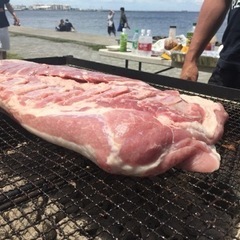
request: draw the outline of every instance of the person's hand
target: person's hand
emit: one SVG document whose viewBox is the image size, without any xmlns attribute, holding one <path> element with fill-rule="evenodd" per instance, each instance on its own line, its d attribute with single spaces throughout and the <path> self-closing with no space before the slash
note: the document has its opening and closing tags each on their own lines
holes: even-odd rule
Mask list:
<svg viewBox="0 0 240 240">
<path fill-rule="evenodd" d="M 15 15 L 14 17 L 14 25 L 16 26 L 20 26 L 20 21 Z"/>
<path fill-rule="evenodd" d="M 198 68 L 196 63 L 184 63 L 181 73 L 180 78 L 184 80 L 186 80 L 197 81 L 198 77 Z"/>
<path fill-rule="evenodd" d="M 130 29 L 130 27 L 127 22 L 126 24 L 125 22 L 124 27 Z"/>
</svg>

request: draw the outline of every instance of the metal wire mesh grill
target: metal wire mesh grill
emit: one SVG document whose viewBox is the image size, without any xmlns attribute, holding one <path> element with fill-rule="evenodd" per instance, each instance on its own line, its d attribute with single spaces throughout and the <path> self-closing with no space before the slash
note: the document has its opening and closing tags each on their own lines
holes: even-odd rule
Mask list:
<svg viewBox="0 0 240 240">
<path fill-rule="evenodd" d="M 146 240 L 163 239 L 227 239 L 240 239 L 240 188 L 240 122 L 240 103 L 218 99 L 225 107 L 230 116 L 223 139 L 218 143 L 217 148 L 222 157 L 221 169 L 213 174 L 202 174 L 185 172 L 173 169 L 166 173 L 156 177 L 144 179 L 110 175 L 99 169 L 87 159 L 73 152 L 46 142 L 30 134 L 1 112 L 0 130 L 0 239 L 122 239 L 127 240 L 142 239 Z"/>
</svg>

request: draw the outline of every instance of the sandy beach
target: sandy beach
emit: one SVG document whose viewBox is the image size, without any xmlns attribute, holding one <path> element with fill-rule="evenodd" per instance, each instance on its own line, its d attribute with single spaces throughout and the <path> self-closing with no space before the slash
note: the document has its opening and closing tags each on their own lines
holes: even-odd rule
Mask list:
<svg viewBox="0 0 240 240">
<path fill-rule="evenodd" d="M 11 47 L 9 52 L 11 55 L 15 55 L 20 58 L 33 58 L 50 57 L 71 55 L 77 58 L 98 62 L 121 67 L 125 67 L 125 63 L 122 59 L 111 58 L 100 56 L 98 51 L 93 48 L 95 46 L 117 45 L 116 37 L 112 36 L 103 36 L 89 35 L 76 32 L 59 32 L 52 30 L 28 28 L 29 27 L 18 27 L 12 26 L 9 27 Z M 150 72 L 153 73 L 159 71 L 165 67 L 148 64 L 143 64 L 142 71 Z M 163 75 L 179 78 L 181 69 L 179 68 L 175 68 L 162 73 L 160 74 Z M 200 72 L 198 81 L 201 82 L 206 83 L 211 73 Z M 138 64 L 133 62 L 129 62 L 129 68 L 134 69 L 138 69 Z"/>
</svg>

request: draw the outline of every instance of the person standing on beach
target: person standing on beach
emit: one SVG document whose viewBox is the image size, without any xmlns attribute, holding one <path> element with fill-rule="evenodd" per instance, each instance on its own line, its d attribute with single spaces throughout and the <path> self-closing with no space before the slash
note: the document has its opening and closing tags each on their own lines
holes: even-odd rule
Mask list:
<svg viewBox="0 0 240 240">
<path fill-rule="evenodd" d="M 117 31 L 120 32 L 122 32 L 123 27 L 124 28 L 128 28 L 130 29 L 127 18 L 126 16 L 124 7 L 121 7 L 120 10 L 121 11 L 120 15 L 120 19 L 119 26 Z"/>
<path fill-rule="evenodd" d="M 19 19 L 17 17 L 11 4 L 10 5 L 10 0 L 0 0 L 0 59 L 6 59 L 7 57 L 7 52 L 10 48 L 10 40 L 8 30 L 8 28 L 10 25 L 6 16 L 5 9 L 5 5 L 7 9 L 13 17 L 14 19 L 14 23 L 16 23 L 16 25 L 19 25 L 20 23 Z"/>
<path fill-rule="evenodd" d="M 208 82 L 210 84 L 234 88 L 240 89 L 240 41 L 239 43 L 240 35 L 240 0 L 205 0 L 202 5 L 198 20 L 190 46 L 184 62 L 180 77 L 185 80 L 197 81 L 198 77 L 198 72 L 197 61 L 203 51 L 222 24 L 228 12 L 228 23 L 223 35 L 222 44 L 223 42 L 223 48 L 220 53 L 220 57 L 214 70 Z"/>
<path fill-rule="evenodd" d="M 107 30 L 110 37 L 112 32 L 113 33 L 115 37 L 116 35 L 116 31 L 114 22 L 114 18 L 113 20 L 115 12 L 111 10 L 110 9 L 107 19 L 107 23 L 108 27 Z"/>
</svg>

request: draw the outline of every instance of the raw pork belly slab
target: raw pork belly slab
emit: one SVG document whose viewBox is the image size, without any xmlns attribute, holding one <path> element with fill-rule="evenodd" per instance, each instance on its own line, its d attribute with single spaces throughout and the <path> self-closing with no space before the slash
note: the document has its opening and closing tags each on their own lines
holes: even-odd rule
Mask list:
<svg viewBox="0 0 240 240">
<path fill-rule="evenodd" d="M 96 164 L 102 169 L 110 173 L 137 176 L 151 176 L 161 174 L 173 167 L 199 172 L 211 172 L 217 170 L 220 164 L 220 157 L 213 145 L 221 138 L 228 115 L 221 104 L 195 96 L 182 95 L 177 91 L 170 90 L 162 91 L 154 88 L 142 81 L 64 66 L 54 66 L 18 60 L 1 60 L 0 65 L 0 106 L 16 119 L 24 128 L 50 142 L 73 150 L 85 156 Z"/>
</svg>

